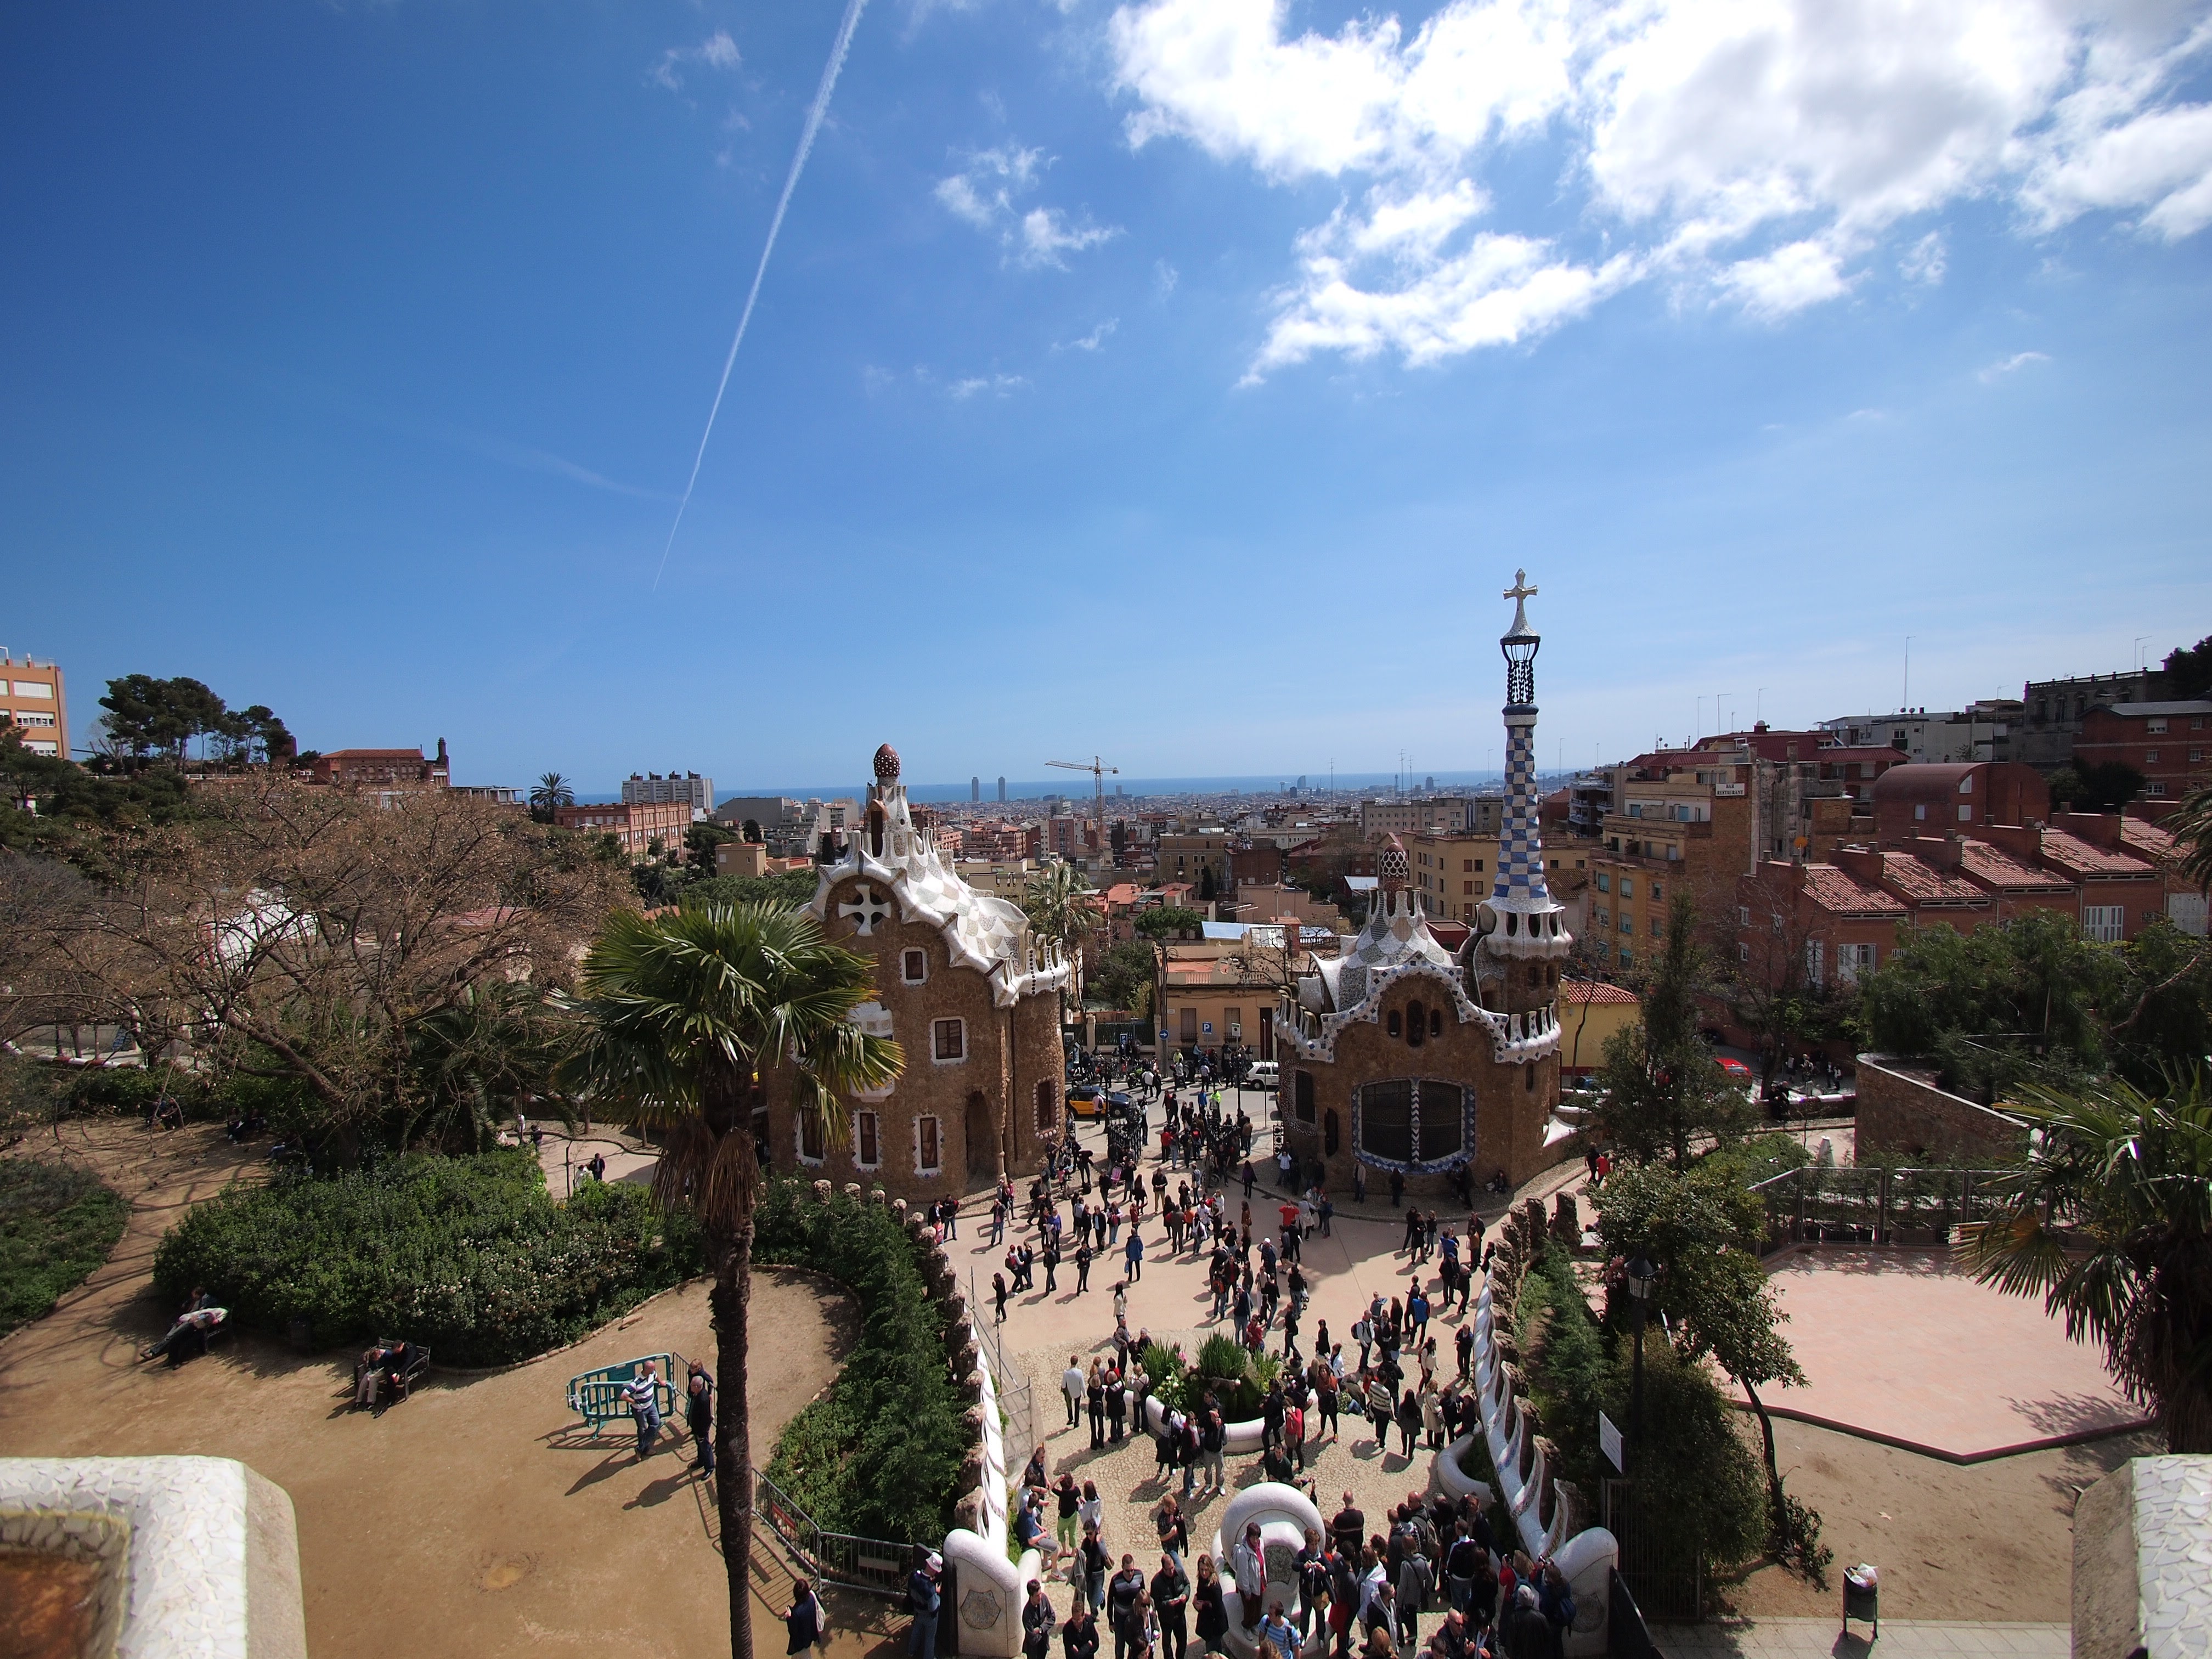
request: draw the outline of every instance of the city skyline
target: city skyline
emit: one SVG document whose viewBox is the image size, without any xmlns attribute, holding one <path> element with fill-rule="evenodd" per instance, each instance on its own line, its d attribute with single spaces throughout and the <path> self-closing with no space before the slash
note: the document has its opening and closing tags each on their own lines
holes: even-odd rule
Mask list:
<svg viewBox="0 0 2212 1659">
<path fill-rule="evenodd" d="M 885 3 L 865 11 L 790 206 L 679 534 L 671 522 L 844 8 L 796 7 L 648 6 L 600 14 L 438 9 L 17 12 L 0 25 L 9 154 L 0 294 L 23 319 L 8 349 L 0 504 L 17 608 L 7 643 L 69 672 L 80 745 L 110 677 L 190 674 L 326 749 L 449 740 L 467 778 L 518 784 L 548 769 L 608 782 L 667 755 L 720 778 L 837 776 L 890 736 L 921 776 L 956 780 L 1092 751 L 1155 776 L 1363 770 L 1480 771 L 1495 739 L 1494 595 L 1522 565 L 1545 590 L 1547 764 L 1579 765 L 1721 728 L 2016 696 L 2027 678 L 2126 669 L 2209 632 L 2207 268 L 2201 5 L 2132 21 L 2041 9 L 1973 50 L 1948 7 L 1916 12 L 1921 79 L 1886 71 L 1871 12 L 1832 3 L 1771 38 L 1777 74 L 1711 123 L 1713 90 L 1662 65 L 1723 65 L 1728 43 L 1695 9 L 1591 9 L 1601 40 L 1558 35 L 1540 7 L 1455 0 L 1364 25 L 1350 5 Z"/>
</svg>

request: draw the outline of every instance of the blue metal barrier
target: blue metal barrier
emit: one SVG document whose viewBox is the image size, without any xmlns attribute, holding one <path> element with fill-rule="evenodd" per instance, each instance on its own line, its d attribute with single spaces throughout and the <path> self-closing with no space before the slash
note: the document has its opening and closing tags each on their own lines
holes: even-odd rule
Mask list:
<svg viewBox="0 0 2212 1659">
<path fill-rule="evenodd" d="M 635 1377 L 639 1367 L 650 1361 L 658 1362 L 659 1373 L 655 1386 L 655 1401 L 664 1422 L 672 1421 L 676 1413 L 677 1395 L 672 1382 L 676 1358 L 671 1352 L 644 1356 L 571 1376 L 567 1388 L 568 1407 L 592 1426 L 594 1439 L 606 1422 L 629 1418 L 629 1406 L 623 1389 Z"/>
</svg>

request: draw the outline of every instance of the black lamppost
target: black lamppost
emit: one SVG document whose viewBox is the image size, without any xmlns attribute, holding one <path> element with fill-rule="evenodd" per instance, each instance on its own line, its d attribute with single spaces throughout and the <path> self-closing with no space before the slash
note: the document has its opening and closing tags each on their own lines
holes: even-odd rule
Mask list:
<svg viewBox="0 0 2212 1659">
<path fill-rule="evenodd" d="M 1640 1460 L 1640 1438 L 1644 1370 L 1642 1348 L 1647 1304 L 1656 1271 L 1647 1257 L 1638 1255 L 1626 1264 L 1625 1283 L 1633 1305 L 1635 1346 L 1632 1370 L 1630 1436 L 1631 1461 Z"/>
</svg>

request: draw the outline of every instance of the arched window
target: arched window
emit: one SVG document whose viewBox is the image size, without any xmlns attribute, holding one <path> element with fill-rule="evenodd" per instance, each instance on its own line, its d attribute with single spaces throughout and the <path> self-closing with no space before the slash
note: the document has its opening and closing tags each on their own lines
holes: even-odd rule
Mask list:
<svg viewBox="0 0 2212 1659">
<path fill-rule="evenodd" d="M 1407 1016 L 1407 1041 L 1409 1046 L 1417 1048 L 1422 1045 L 1426 1036 L 1426 1014 L 1422 1002 L 1416 999 L 1409 1003 Z"/>
<path fill-rule="evenodd" d="M 1401 1036 L 1402 1026 L 1401 1012 L 1396 1009 L 1389 1010 L 1386 1016 L 1386 1030 L 1389 1036 L 1395 1039 Z"/>
<path fill-rule="evenodd" d="M 1443 1031 L 1441 1012 L 1440 1008 L 1431 1007 L 1429 1012 L 1429 1034 L 1433 1038 L 1441 1037 Z"/>
</svg>

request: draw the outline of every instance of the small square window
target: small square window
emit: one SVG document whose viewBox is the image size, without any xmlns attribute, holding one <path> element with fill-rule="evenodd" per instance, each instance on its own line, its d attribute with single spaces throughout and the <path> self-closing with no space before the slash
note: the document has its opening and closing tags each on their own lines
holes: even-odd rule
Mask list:
<svg viewBox="0 0 2212 1659">
<path fill-rule="evenodd" d="M 1958 820 L 1962 823 L 1972 822 L 1973 807 L 1968 804 L 1961 804 L 1957 810 Z"/>
<path fill-rule="evenodd" d="M 927 961 L 926 951 L 919 949 L 908 949 L 902 953 L 902 972 L 904 983 L 919 984 L 926 981 L 927 975 Z"/>
<path fill-rule="evenodd" d="M 1619 884 L 1619 895 L 1624 898 L 1632 896 L 1634 892 L 1633 879 L 1626 876 L 1622 876 Z"/>
<path fill-rule="evenodd" d="M 964 1022 L 958 1018 L 945 1018 L 933 1022 L 933 1055 L 935 1060 L 941 1062 L 960 1061 L 965 1059 Z"/>
<path fill-rule="evenodd" d="M 2154 764 L 2160 762 L 2160 751 L 2155 749 L 2146 750 L 2144 756 L 2144 762 L 2148 764 Z"/>
</svg>

